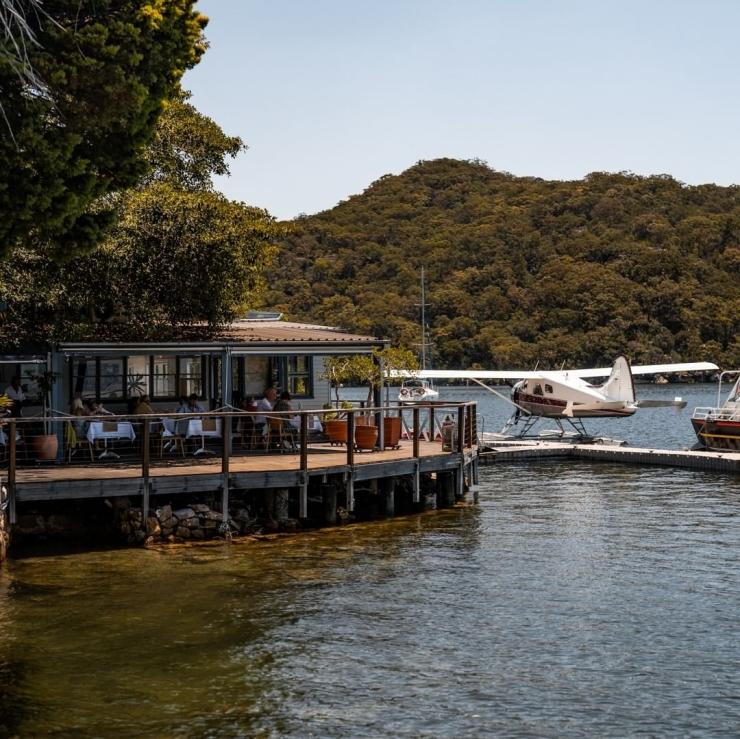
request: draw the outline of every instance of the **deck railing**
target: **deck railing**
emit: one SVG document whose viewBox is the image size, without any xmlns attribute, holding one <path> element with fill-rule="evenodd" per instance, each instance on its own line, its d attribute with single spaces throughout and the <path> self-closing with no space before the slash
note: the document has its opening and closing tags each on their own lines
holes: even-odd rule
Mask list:
<svg viewBox="0 0 740 739">
<path fill-rule="evenodd" d="M 212 469 L 220 458 L 220 471 L 227 482 L 233 457 L 248 455 L 295 454 L 300 472 L 309 470 L 309 454 L 326 450 L 328 444 L 345 449 L 346 465 L 354 466 L 356 455 L 387 448 L 394 439 L 385 438 L 386 418 L 399 418 L 403 446 L 414 459 L 420 456 L 420 441 L 442 440 L 441 452 L 458 453 L 477 444 L 476 403 L 434 403 L 411 407 L 400 405 L 364 408 L 303 410 L 286 412 L 248 412 L 229 409 L 191 413 L 157 413 L 145 415 L 66 416 L 6 418 L 0 421 L 0 465 L 6 468 L 5 479 L 13 513 L 18 469 L 49 467 L 106 466 L 116 478 L 116 471 L 139 467 L 145 490 L 157 467 L 186 463 L 191 469 L 195 460 Z M 378 430 L 376 440 L 361 442 L 359 426 L 374 425 Z M 343 421 L 339 437 L 328 434 L 327 420 Z M 264 427 L 259 425 L 258 417 L 267 419 Z"/>
</svg>

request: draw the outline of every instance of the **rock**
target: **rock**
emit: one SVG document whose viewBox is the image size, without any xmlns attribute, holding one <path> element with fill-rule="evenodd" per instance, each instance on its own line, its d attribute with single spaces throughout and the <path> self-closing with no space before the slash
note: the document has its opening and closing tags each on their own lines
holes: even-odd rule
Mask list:
<svg viewBox="0 0 740 739">
<path fill-rule="evenodd" d="M 133 534 L 134 541 L 138 544 L 142 543 L 146 540 L 147 536 L 146 532 L 142 530 L 138 530 Z"/>
<path fill-rule="evenodd" d="M 149 536 L 161 534 L 161 529 L 157 518 L 153 516 L 147 518 L 146 525 L 146 531 Z"/>
<path fill-rule="evenodd" d="M 112 505 L 115 509 L 124 510 L 128 510 L 131 506 L 131 501 L 126 497 L 117 497 L 112 500 Z"/>
<path fill-rule="evenodd" d="M 197 517 L 188 518 L 180 521 L 180 526 L 186 526 L 191 529 L 198 528 L 200 527 L 200 522 Z"/>
<path fill-rule="evenodd" d="M 185 519 L 189 519 L 196 515 L 193 509 L 188 507 L 189 508 L 179 509 L 173 512 L 173 515 L 181 521 Z"/>
<path fill-rule="evenodd" d="M 210 511 L 210 510 L 205 513 L 200 517 L 205 520 L 219 521 L 223 521 L 223 513 L 216 511 Z"/>
<path fill-rule="evenodd" d="M 144 541 L 144 546 L 149 546 L 154 544 L 155 542 L 155 537 L 153 536 L 148 536 Z"/>
<path fill-rule="evenodd" d="M 160 525 L 162 529 L 171 529 L 175 528 L 178 522 L 174 517 L 170 517 L 163 520 L 160 518 Z"/>
<path fill-rule="evenodd" d="M 202 504 L 194 504 L 189 507 L 195 512 L 198 513 L 206 513 L 210 511 L 209 506 Z"/>
<path fill-rule="evenodd" d="M 230 519 L 228 523 L 229 526 L 231 530 L 236 531 L 234 532 L 239 531 L 241 527 L 239 522 L 233 519 Z"/>
<path fill-rule="evenodd" d="M 300 530 L 300 522 L 296 519 L 287 519 L 280 522 L 280 530 L 287 532 L 295 532 Z"/>
<path fill-rule="evenodd" d="M 126 521 L 124 521 L 120 523 L 119 528 L 120 533 L 125 536 L 129 535 L 131 533 L 131 529 L 130 524 Z"/>
<path fill-rule="evenodd" d="M 178 526 L 175 532 L 176 536 L 183 539 L 190 538 L 191 534 L 190 530 L 186 527 L 182 526 Z"/>
<path fill-rule="evenodd" d="M 167 538 L 171 535 L 173 534 L 175 527 L 173 526 L 168 527 L 162 526 L 161 529 L 161 533 L 162 537 Z"/>
<path fill-rule="evenodd" d="M 171 534 L 166 537 L 168 543 L 174 543 L 180 540 L 177 537 L 172 534 Z"/>
<path fill-rule="evenodd" d="M 168 520 L 172 518 L 173 513 L 172 509 L 170 505 L 166 505 L 162 507 L 155 510 L 155 515 L 164 526 L 164 521 Z"/>
<path fill-rule="evenodd" d="M 219 524 L 219 522 L 215 520 L 211 519 L 206 519 L 203 523 L 204 528 L 209 530 L 216 529 L 218 528 Z"/>
<path fill-rule="evenodd" d="M 34 514 L 26 514 L 18 517 L 15 529 L 19 534 L 26 535 L 35 535 L 44 533 L 46 527 L 45 524 L 45 520 L 43 516 Z"/>
<path fill-rule="evenodd" d="M 205 538 L 205 534 L 203 530 L 201 529 L 196 529 L 191 531 L 191 537 L 194 539 L 203 539 Z"/>
</svg>

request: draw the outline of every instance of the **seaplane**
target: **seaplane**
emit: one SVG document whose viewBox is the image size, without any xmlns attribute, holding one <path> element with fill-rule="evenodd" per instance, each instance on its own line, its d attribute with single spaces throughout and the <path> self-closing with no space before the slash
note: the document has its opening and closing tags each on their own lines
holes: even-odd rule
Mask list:
<svg viewBox="0 0 740 739">
<path fill-rule="evenodd" d="M 504 436 L 521 422 L 518 434 L 509 434 L 522 437 L 529 434 L 540 419 L 552 419 L 560 429 L 560 435 L 565 434 L 564 423 L 570 425 L 579 436 L 587 437 L 582 418 L 629 417 L 639 408 L 634 385 L 634 376 L 718 371 L 717 365 L 709 362 L 681 363 L 631 366 L 626 356 L 619 356 L 611 367 L 549 371 L 483 370 L 448 370 L 396 371 L 391 375 L 398 378 L 413 377 L 424 379 L 468 380 L 478 384 L 514 406 L 515 410 L 501 431 Z M 485 383 L 491 381 L 514 381 L 510 399 Z M 592 382 L 604 377 L 608 378 L 599 385 Z M 675 401 L 667 401 L 666 405 L 672 405 Z"/>
</svg>

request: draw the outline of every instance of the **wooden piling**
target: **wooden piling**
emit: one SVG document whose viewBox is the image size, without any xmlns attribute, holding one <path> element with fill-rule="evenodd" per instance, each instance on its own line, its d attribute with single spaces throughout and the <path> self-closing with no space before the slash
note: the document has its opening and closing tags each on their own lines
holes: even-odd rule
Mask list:
<svg viewBox="0 0 740 739">
<path fill-rule="evenodd" d="M 16 437 L 17 431 L 15 419 L 9 419 L 8 440 L 9 454 L 7 483 L 8 493 L 8 513 L 10 524 L 13 525 L 17 522 L 16 505 L 16 480 L 17 458 L 17 450 Z"/>
</svg>

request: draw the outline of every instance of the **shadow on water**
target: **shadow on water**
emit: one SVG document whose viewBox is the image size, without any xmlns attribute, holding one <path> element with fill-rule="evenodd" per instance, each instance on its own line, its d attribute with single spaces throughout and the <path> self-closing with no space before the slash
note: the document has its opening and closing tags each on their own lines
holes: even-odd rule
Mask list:
<svg viewBox="0 0 740 739">
<path fill-rule="evenodd" d="M 356 524 L 257 542 L 126 550 L 102 549 L 85 551 L 57 545 L 35 557 L 29 551 L 0 567 L 0 611 L 5 637 L 0 639 L 0 661 L 8 675 L 2 682 L 3 733 L 34 734 L 71 732 L 79 736 L 136 736 L 160 733 L 209 736 L 282 732 L 286 725 L 282 706 L 290 700 L 296 685 L 284 671 L 294 659 L 311 660 L 308 629 L 332 638 L 346 603 L 346 587 L 368 589 L 381 598 L 384 584 L 404 573 L 408 560 L 437 537 L 447 549 L 468 550 L 477 546 L 478 508 L 463 508 L 401 518 Z"/>
</svg>

